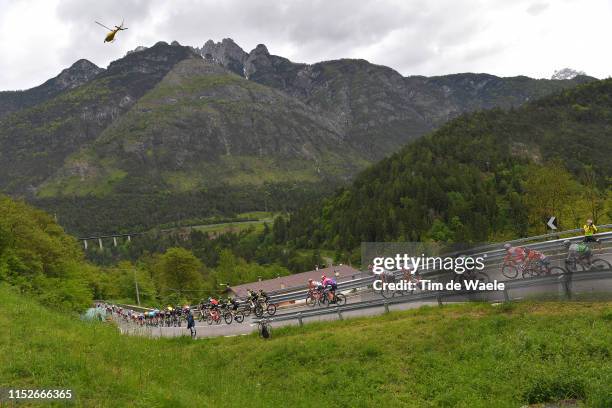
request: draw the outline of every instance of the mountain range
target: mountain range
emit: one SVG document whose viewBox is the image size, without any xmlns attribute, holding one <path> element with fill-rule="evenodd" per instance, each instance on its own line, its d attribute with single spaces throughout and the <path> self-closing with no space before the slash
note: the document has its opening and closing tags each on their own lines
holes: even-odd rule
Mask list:
<svg viewBox="0 0 612 408">
<path fill-rule="evenodd" d="M 554 95 L 550 95 L 510 110 L 494 109 L 470 113 L 454 119 L 359 173 L 351 183 L 320 202 L 306 205 L 292 215 L 288 226 L 289 238 L 299 248 L 323 248 L 348 251 L 358 261 L 362 242 L 430 242 L 464 244 L 499 241 L 551 232 L 547 223 L 552 215 L 557 219 L 559 231 L 580 228 L 589 217 L 602 226 L 612 220 L 612 78 L 581 85 Z"/>
<path fill-rule="evenodd" d="M 288 202 L 272 191 L 310 185 L 313 194 L 325 187 L 343 184 L 366 166 L 398 150 L 402 146 L 466 112 L 495 108 L 509 109 L 594 79 L 583 75 L 567 80 L 549 80 L 467 73 L 433 77 L 403 76 L 390 68 L 355 59 L 343 59 L 312 64 L 297 63 L 269 53 L 263 44 L 247 53 L 229 38 L 217 43 L 208 40 L 201 48 L 160 42 L 151 47 L 140 47 L 102 69 L 83 59 L 39 87 L 23 91 L 0 92 L 0 190 L 20 196 L 61 214 L 82 208 L 82 221 L 70 223 L 69 229 L 85 231 L 143 227 L 177 218 L 177 212 L 191 217 L 204 216 L 220 209 L 214 191 L 233 192 L 225 200 L 242 199 L 241 210 L 261 209 L 261 200 L 248 201 L 247 196 L 271 196 L 270 205 L 283 209 Z M 160 200 L 162 194 L 164 206 L 173 209 L 136 218 L 125 207 L 140 208 L 140 203 Z M 104 224 L 85 222 L 96 209 L 95 200 L 102 200 L 109 209 Z M 205 200 L 185 200 L 184 196 L 209 192 Z"/>
</svg>

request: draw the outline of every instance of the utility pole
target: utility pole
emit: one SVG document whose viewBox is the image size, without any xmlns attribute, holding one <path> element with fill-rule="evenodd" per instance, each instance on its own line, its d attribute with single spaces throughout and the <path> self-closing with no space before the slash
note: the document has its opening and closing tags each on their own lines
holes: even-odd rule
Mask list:
<svg viewBox="0 0 612 408">
<path fill-rule="evenodd" d="M 136 270 L 134 270 L 134 276 L 135 286 L 137 301 L 137 305 L 140 306 L 139 290 L 137 281 L 136 276 Z"/>
</svg>

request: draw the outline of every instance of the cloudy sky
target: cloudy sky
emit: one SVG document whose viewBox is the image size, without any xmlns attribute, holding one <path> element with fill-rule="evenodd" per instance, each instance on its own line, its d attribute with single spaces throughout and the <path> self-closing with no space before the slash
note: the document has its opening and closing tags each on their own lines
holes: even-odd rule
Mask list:
<svg viewBox="0 0 612 408">
<path fill-rule="evenodd" d="M 372 62 L 389 66 L 406 75 L 435 75 L 462 72 L 485 72 L 503 76 L 522 74 L 538 78 L 550 77 L 556 68 L 571 67 L 600 78 L 612 76 L 612 55 L 609 44 L 612 34 L 612 0 L 216 0 L 0 0 L 0 89 L 23 89 L 38 85 L 82 57 L 104 67 L 138 45 L 151 45 L 160 40 L 176 40 L 185 45 L 201 46 L 208 38 L 218 41 L 226 37 L 232 38 L 248 52 L 259 43 L 266 44 L 271 53 L 284 56 L 299 62 L 313 62 L 344 57 L 364 58 Z M 94 19 L 109 25 L 119 24 L 123 17 L 129 30 L 119 33 L 116 43 L 103 45 L 105 30 L 94 24 Z"/>
</svg>

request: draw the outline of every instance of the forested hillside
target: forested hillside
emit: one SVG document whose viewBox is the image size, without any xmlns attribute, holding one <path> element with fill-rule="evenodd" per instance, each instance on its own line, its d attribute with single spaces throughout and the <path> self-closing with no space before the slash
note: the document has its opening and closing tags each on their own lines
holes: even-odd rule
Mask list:
<svg viewBox="0 0 612 408">
<path fill-rule="evenodd" d="M 289 227 L 289 240 L 296 246 L 354 250 L 362 241 L 419 240 L 433 240 L 447 242 L 481 242 L 492 239 L 513 238 L 546 231 L 545 222 L 552 215 L 558 217 L 561 229 L 578 227 L 589 217 L 600 223 L 612 220 L 612 194 L 610 190 L 612 165 L 612 80 L 604 80 L 580 86 L 508 111 L 496 109 L 464 115 L 362 172 L 351 186 L 343 189 L 323 203 L 307 206 L 292 216 Z"/>
<path fill-rule="evenodd" d="M 190 248 L 178 248 L 178 241 L 154 235 L 139 238 L 134 248 L 127 246 L 119 249 L 136 255 L 131 258 L 134 262 L 116 259 L 112 265 L 95 265 L 86 261 L 84 254 L 76 239 L 66 234 L 51 216 L 22 202 L 0 195 L 0 285 L 7 283 L 16 288 L 23 294 L 36 298 L 44 304 L 60 310 L 69 311 L 79 310 L 89 307 L 94 299 L 103 299 L 132 303 L 137 301 L 136 288 L 138 284 L 139 300 L 145 304 L 159 307 L 163 304 L 174 304 L 199 301 L 203 297 L 223 292 L 223 288 L 218 284 L 230 282 L 234 285 L 289 274 L 289 270 L 269 260 L 265 266 L 245 261 L 246 253 L 232 252 L 222 243 L 228 239 L 212 241 L 202 234 L 196 235 Z"/>
<path fill-rule="evenodd" d="M 96 268 L 86 263 L 82 252 L 74 238 L 67 235 L 53 220 L 48 214 L 30 207 L 22 202 L 16 202 L 5 196 L 0 195 L 0 282 L 7 282 L 19 288 L 22 293 L 37 296 L 43 303 L 65 310 L 80 309 L 89 306 L 93 298 L 91 284 Z"/>
</svg>

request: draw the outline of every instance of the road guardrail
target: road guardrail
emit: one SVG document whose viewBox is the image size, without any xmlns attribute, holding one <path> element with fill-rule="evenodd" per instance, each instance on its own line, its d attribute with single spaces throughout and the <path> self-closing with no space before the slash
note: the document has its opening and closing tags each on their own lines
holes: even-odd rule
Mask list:
<svg viewBox="0 0 612 408">
<path fill-rule="evenodd" d="M 359 310 L 384 307 L 387 313 L 390 305 L 432 301 L 442 305 L 445 298 L 454 297 L 476 297 L 483 301 L 482 295 L 495 294 L 499 296 L 501 301 L 509 301 L 523 298 L 523 296 L 513 296 L 521 289 L 539 286 L 546 286 L 557 285 L 567 300 L 573 297 L 572 282 L 607 279 L 612 280 L 612 269 L 600 269 L 602 270 L 589 271 L 548 276 L 544 276 L 515 280 L 503 281 L 505 287 L 503 291 L 486 290 L 482 291 L 435 291 L 398 296 L 389 299 L 381 298 L 340 306 L 331 306 L 324 309 L 319 309 L 286 313 L 267 318 L 254 319 L 254 323 L 264 320 L 270 322 L 277 322 L 293 320 L 298 320 L 299 324 L 303 325 L 303 319 L 337 314 L 341 320 L 342 314 Z"/>
</svg>

